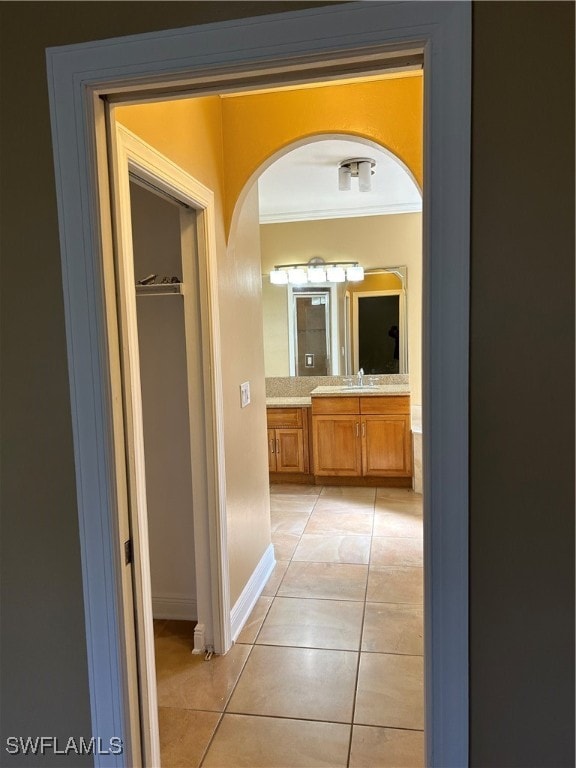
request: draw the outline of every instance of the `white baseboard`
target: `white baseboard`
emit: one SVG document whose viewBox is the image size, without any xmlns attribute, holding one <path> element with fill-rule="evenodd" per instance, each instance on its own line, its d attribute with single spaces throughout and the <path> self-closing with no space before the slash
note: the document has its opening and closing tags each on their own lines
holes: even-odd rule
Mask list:
<svg viewBox="0 0 576 768">
<path fill-rule="evenodd" d="M 231 611 L 231 633 L 233 641 L 235 641 L 249 616 L 269 577 L 276 563 L 274 555 L 274 549 L 272 544 L 270 544 L 255 569 L 242 592 Z"/>
<path fill-rule="evenodd" d="M 196 600 L 182 595 L 153 595 L 152 600 L 152 611 L 154 619 L 161 619 L 184 620 L 195 621 L 198 617 Z"/>
<path fill-rule="evenodd" d="M 194 630 L 194 647 L 191 653 L 197 655 L 205 653 L 206 649 L 205 636 L 205 625 L 198 623 Z"/>
</svg>

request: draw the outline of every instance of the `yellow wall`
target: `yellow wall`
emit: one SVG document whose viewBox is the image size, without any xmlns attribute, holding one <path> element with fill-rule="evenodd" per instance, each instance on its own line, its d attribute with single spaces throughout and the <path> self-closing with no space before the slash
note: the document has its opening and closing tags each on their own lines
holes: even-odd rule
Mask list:
<svg viewBox="0 0 576 768">
<path fill-rule="evenodd" d="M 369 139 L 392 151 L 409 168 L 417 182 L 422 186 L 423 172 L 422 138 L 423 110 L 422 96 L 423 78 L 419 72 L 416 76 L 394 78 L 349 84 L 328 85 L 314 88 L 291 89 L 225 97 L 213 96 L 117 108 L 118 120 L 130 129 L 140 133 L 153 146 L 164 147 L 164 153 L 185 169 L 194 161 L 198 179 L 206 184 L 216 172 L 221 190 L 225 225 L 228 232 L 236 204 L 247 183 L 266 161 L 283 148 L 306 137 L 335 133 Z"/>
<path fill-rule="evenodd" d="M 138 135 L 148 143 L 215 192 L 217 209 L 223 206 L 223 173 L 221 103 L 218 95 L 193 99 L 187 99 L 121 107 L 117 107 L 115 111 L 116 120 Z"/>
<path fill-rule="evenodd" d="M 325 133 L 339 133 L 371 139 L 390 150 L 404 162 L 421 186 L 423 174 L 422 145 L 423 106 L 422 101 L 422 76 L 416 76 L 352 84 L 273 92 L 223 98 L 222 103 L 224 150 L 226 173 L 225 208 L 227 226 L 229 226 L 238 197 L 249 179 L 260 166 L 280 149 L 302 138 Z"/>
</svg>

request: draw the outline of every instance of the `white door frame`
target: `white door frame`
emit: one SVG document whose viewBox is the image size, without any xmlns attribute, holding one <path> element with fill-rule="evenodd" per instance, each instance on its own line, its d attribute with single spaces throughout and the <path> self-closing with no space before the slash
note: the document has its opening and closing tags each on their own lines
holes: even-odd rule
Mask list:
<svg viewBox="0 0 576 768">
<path fill-rule="evenodd" d="M 126 627 L 126 651 L 131 677 L 138 674 L 140 703 L 133 716 L 141 719 L 143 762 L 150 765 L 160 765 L 150 567 L 148 537 L 142 403 L 129 184 L 130 172 L 193 209 L 197 223 L 196 244 L 187 213 L 181 213 L 182 263 L 182 286 L 187 354 L 191 458 L 192 462 L 192 503 L 198 620 L 194 635 L 194 653 L 202 653 L 207 643 L 219 653 L 229 649 L 231 636 L 226 531 L 218 529 L 214 522 L 224 517 L 225 473 L 222 424 L 214 419 L 215 405 L 221 398 L 220 351 L 214 346 L 214 360 L 210 359 L 210 339 L 217 338 L 218 312 L 216 296 L 215 214 L 213 194 L 210 190 L 114 120 L 112 108 L 110 118 L 110 159 L 115 228 L 115 263 L 109 267 L 116 275 L 116 293 L 105 297 L 108 307 L 117 306 L 120 346 L 125 442 L 117 446 L 117 453 L 125 457 L 128 474 L 129 503 L 128 510 L 133 556 L 133 594 L 124 590 L 124 616 L 130 616 L 134 603 L 137 634 L 134 638 L 130 626 Z M 126 525 L 119 525 L 120 545 Z"/>
<path fill-rule="evenodd" d="M 119 469 L 115 463 L 114 440 L 118 438 L 114 412 L 117 381 L 108 354 L 116 342 L 104 299 L 105 269 L 112 245 L 106 162 L 96 150 L 106 145 L 104 105 L 99 95 L 161 93 L 165 83 L 202 93 L 249 87 L 267 77 L 269 83 L 330 78 L 362 64 L 378 71 L 384 58 L 409 50 L 425 53 L 423 256 L 423 402 L 425 598 L 425 671 L 426 757 L 428 765 L 459 768 L 468 764 L 468 385 L 471 14 L 469 2 L 365 2 L 344 4 L 48 49 L 47 61 L 61 244 L 86 623 L 86 630 L 93 733 L 105 739 L 115 736 L 134 741 L 126 693 L 126 662 L 122 647 L 123 622 L 118 571 L 121 558 L 113 532 L 117 530 Z M 130 765 L 130 754 L 97 756 L 96 765 Z M 216 523 L 225 529 L 225 516 Z"/>
</svg>

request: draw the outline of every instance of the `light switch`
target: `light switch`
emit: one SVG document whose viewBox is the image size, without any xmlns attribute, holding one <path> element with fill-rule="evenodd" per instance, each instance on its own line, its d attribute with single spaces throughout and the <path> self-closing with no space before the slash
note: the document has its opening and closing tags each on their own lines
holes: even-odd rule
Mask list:
<svg viewBox="0 0 576 768">
<path fill-rule="evenodd" d="M 241 408 L 246 407 L 250 402 L 250 382 L 245 382 L 240 385 L 241 403 Z"/>
</svg>

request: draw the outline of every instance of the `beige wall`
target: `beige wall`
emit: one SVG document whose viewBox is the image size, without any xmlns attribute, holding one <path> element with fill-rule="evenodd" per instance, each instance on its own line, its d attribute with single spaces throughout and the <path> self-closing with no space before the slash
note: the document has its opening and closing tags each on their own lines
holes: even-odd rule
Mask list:
<svg viewBox="0 0 576 768">
<path fill-rule="evenodd" d="M 256 184 L 247 197 L 226 255 L 226 268 L 220 275 L 220 314 L 225 344 L 223 359 L 228 374 L 225 378 L 224 399 L 224 412 L 226 435 L 226 472 L 229 552 L 231 579 L 231 605 L 235 602 L 271 540 L 265 395 L 265 379 L 263 361 L 263 346 L 258 193 Z M 240 408 L 240 382 L 250 381 L 251 403 L 245 409 Z"/>
<path fill-rule="evenodd" d="M 263 273 L 262 282 L 263 314 L 263 326 L 264 334 L 263 339 L 264 361 L 266 376 L 290 376 L 289 336 L 288 327 L 288 295 L 286 287 L 271 284 L 267 273 Z"/>
<path fill-rule="evenodd" d="M 286 264 L 306 261 L 315 256 L 320 256 L 326 260 L 357 260 L 367 268 L 398 266 L 407 266 L 407 308 L 409 369 L 413 405 L 422 405 L 421 371 L 422 299 L 422 217 L 420 213 L 407 213 L 398 215 L 388 215 L 261 225 L 262 271 L 264 275 L 265 320 L 268 324 L 270 307 L 273 303 L 271 297 L 280 293 L 285 296 L 287 292 L 278 286 L 270 286 L 266 277 L 275 264 Z M 275 337 L 281 339 L 280 322 L 287 316 L 276 306 L 274 329 Z"/>
<path fill-rule="evenodd" d="M 470 682 L 471 767 L 476 768 L 574 766 L 574 440 L 574 221 L 574 6 L 570 3 L 474 3 L 473 47 L 471 356 L 470 375 Z M 56 3 L 0 3 L 0 83 L 2 102 L 10 107 L 1 111 L 1 313 L 2 411 L 1 660 L 2 734 L 91 734 L 78 525 L 56 205 L 45 68 L 45 47 L 255 14 L 305 8 L 305 3 L 152 2 Z M 23 759 L 3 754 L 4 766 L 56 765 L 49 758 Z M 74 757 L 74 768 L 93 764 L 90 758 Z M 543 263 L 546 268 L 546 291 L 542 290 Z"/>
</svg>

